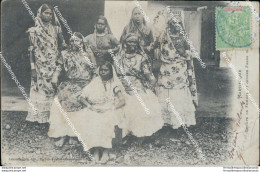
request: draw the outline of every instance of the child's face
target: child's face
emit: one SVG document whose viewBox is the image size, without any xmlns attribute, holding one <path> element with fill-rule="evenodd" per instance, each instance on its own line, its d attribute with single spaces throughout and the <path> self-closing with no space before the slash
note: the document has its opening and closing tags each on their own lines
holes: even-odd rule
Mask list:
<svg viewBox="0 0 260 172">
<path fill-rule="evenodd" d="M 101 76 L 102 80 L 106 81 L 110 79 L 111 79 L 112 75 L 111 72 L 107 66 L 103 65 L 100 67 L 99 74 Z"/>
<path fill-rule="evenodd" d="M 101 33 L 105 31 L 106 25 L 104 20 L 100 19 L 99 18 L 96 24 L 96 26 L 98 33 Z"/>
</svg>

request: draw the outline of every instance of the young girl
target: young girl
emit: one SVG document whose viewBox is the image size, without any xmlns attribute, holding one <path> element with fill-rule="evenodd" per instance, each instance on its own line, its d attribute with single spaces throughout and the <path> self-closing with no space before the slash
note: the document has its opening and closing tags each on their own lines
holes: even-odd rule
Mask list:
<svg viewBox="0 0 260 172">
<path fill-rule="evenodd" d="M 121 127 L 123 115 L 122 107 L 125 105 L 125 102 L 123 94 L 123 87 L 120 81 L 117 77 L 114 71 L 112 65 L 108 62 L 104 62 L 106 63 L 100 65 L 99 72 L 99 76 L 93 79 L 90 84 L 86 86 L 83 90 L 81 97 L 81 101 L 86 107 L 81 113 L 82 119 L 84 122 L 80 123 L 85 126 L 83 126 L 84 130 L 78 131 L 80 133 L 88 148 L 93 148 L 94 152 L 94 157 L 97 163 L 100 159 L 103 164 L 109 160 L 109 151 L 112 147 L 112 140 L 115 136 L 114 131 L 114 126 L 117 125 Z M 102 158 L 99 156 L 103 152 Z"/>
</svg>

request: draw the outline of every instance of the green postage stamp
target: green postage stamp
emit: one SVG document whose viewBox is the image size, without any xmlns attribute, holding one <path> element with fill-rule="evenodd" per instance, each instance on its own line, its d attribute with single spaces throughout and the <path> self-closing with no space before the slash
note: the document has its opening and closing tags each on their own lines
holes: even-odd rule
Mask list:
<svg viewBox="0 0 260 172">
<path fill-rule="evenodd" d="M 250 48 L 251 46 L 251 11 L 250 7 L 245 6 L 241 6 L 239 7 L 216 7 L 216 49 L 218 50 L 231 49 L 246 48 Z"/>
</svg>

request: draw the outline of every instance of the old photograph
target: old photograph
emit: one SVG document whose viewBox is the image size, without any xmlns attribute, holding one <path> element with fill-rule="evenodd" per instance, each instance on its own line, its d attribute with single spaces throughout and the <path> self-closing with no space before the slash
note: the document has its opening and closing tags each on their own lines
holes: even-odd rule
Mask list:
<svg viewBox="0 0 260 172">
<path fill-rule="evenodd" d="M 1 162 L 3 166 L 238 166 L 259 166 L 259 1 L 141 1 L 73 0 L 3 0 L 1 4 L 1 151 Z"/>
</svg>

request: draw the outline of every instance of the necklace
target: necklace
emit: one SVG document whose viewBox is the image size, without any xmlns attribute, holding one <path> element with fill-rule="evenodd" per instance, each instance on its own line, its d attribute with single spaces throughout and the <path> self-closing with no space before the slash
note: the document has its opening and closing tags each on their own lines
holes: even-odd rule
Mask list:
<svg viewBox="0 0 260 172">
<path fill-rule="evenodd" d="M 127 67 L 129 68 L 133 68 L 133 65 L 134 67 L 137 63 L 137 61 L 135 57 L 136 55 L 136 53 L 132 54 L 125 54 L 124 62 Z"/>
</svg>

